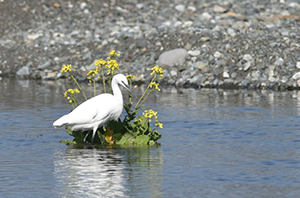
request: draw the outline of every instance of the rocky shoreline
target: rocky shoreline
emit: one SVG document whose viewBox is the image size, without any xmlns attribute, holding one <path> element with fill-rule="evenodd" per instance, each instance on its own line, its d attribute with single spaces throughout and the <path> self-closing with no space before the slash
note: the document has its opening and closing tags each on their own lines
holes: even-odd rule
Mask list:
<svg viewBox="0 0 300 198">
<path fill-rule="evenodd" d="M 60 69 L 65 64 L 72 64 L 84 79 L 88 69 L 92 68 L 95 60 L 106 57 L 110 50 L 114 49 L 121 54 L 118 60 L 120 64 L 120 72 L 135 74 L 139 82 L 147 82 L 151 67 L 159 65 L 164 68 L 165 74 L 162 80 L 164 84 L 180 87 L 209 88 L 245 88 L 283 90 L 298 89 L 300 81 L 300 3 L 295 0 L 264 0 L 260 1 L 252 0 L 247 1 L 229 0 L 224 2 L 220 0 L 212 1 L 205 0 L 193 1 L 168 0 L 164 1 L 139 1 L 135 0 L 125 1 L 58 1 L 17 1 L 0 0 L 0 77 L 11 76 L 22 78 L 49 80 L 55 80 L 61 78 Z"/>
</svg>

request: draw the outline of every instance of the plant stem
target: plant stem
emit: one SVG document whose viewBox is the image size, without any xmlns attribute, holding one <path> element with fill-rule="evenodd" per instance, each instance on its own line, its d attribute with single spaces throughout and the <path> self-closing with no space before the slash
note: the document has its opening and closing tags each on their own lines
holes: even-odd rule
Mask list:
<svg viewBox="0 0 300 198">
<path fill-rule="evenodd" d="M 86 101 L 87 99 L 87 98 L 85 94 L 85 93 L 81 87 L 78 83 L 74 76 L 71 74 L 70 73 L 71 78 L 72 78 L 79 89 L 82 93 L 85 99 Z"/>
<path fill-rule="evenodd" d="M 96 82 L 95 78 L 93 81 L 94 89 L 94 95 L 95 97 L 97 93 L 96 92 L 96 87 L 95 80 Z"/>
<path fill-rule="evenodd" d="M 103 84 L 104 92 L 107 93 L 106 88 L 106 86 L 104 76 L 104 70 L 102 68 L 102 76 Z"/>
<path fill-rule="evenodd" d="M 149 90 L 147 94 L 141 102 L 142 105 L 148 97 L 153 91 L 155 89 L 151 89 L 150 92 Z M 140 107 L 139 105 L 138 109 Z"/>
<path fill-rule="evenodd" d="M 156 76 L 154 76 L 148 85 L 146 89 L 136 104 L 133 112 L 134 112 L 141 106 L 142 102 L 142 101 L 146 101 L 144 100 L 150 95 L 147 95 L 147 97 L 145 97 L 146 93 L 147 93 L 150 87 L 150 85 L 154 80 Z M 144 97 L 146 98 L 144 99 L 143 100 Z"/>
</svg>

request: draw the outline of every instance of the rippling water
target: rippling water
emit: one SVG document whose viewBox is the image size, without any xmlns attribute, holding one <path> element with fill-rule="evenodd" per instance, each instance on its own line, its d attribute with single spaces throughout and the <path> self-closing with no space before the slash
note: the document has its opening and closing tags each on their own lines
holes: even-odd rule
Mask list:
<svg viewBox="0 0 300 198">
<path fill-rule="evenodd" d="M 63 92 L 69 86 L 61 82 L 47 82 L 19 81 L 3 79 L 0 84 L 0 197 L 299 197 L 300 190 L 300 94 L 296 92 L 282 92 L 230 90 L 177 90 L 173 88 L 164 88 L 163 92 L 150 98 L 147 102 L 147 106 L 159 111 L 159 118 L 164 124 L 160 146 L 140 148 L 73 148 L 58 142 L 70 138 L 63 129 L 56 130 L 52 128 L 53 121 L 70 110 L 63 96 Z"/>
</svg>

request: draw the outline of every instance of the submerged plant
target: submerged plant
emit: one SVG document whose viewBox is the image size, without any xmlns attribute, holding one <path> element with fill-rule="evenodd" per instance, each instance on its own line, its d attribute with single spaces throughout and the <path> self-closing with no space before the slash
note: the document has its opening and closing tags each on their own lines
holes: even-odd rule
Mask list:
<svg viewBox="0 0 300 198">
<path fill-rule="evenodd" d="M 107 126 L 98 128 L 94 141 L 94 143 L 112 145 L 112 144 L 125 145 L 138 144 L 136 145 L 154 144 L 161 138 L 161 134 L 156 129 L 163 129 L 163 124 L 158 121 L 158 113 L 152 109 L 146 110 L 140 113 L 143 104 L 151 93 L 154 91 L 161 91 L 158 81 L 163 75 L 163 68 L 156 66 L 151 69 L 151 74 L 152 78 L 142 95 L 137 101 L 137 103 L 133 106 L 133 98 L 131 92 L 129 95 L 129 103 L 123 105 L 127 114 L 122 121 L 119 117 L 118 121 L 110 121 Z M 101 79 L 103 84 L 104 92 L 112 92 L 106 85 L 111 83 L 113 76 L 118 72 L 119 68 L 116 58 L 121 55 L 114 50 L 109 53 L 108 60 L 100 59 L 95 62 L 96 69 L 90 70 L 87 74 L 87 78 L 89 83 L 93 84 L 94 90 L 94 95 L 96 95 L 96 80 Z M 70 65 L 64 65 L 61 71 L 62 74 L 68 74 L 74 81 L 78 88 L 79 89 L 70 89 L 65 92 L 65 96 L 75 109 L 77 106 L 76 94 L 82 93 L 86 100 L 87 99 L 84 92 L 73 74 L 77 71 Z M 89 132 L 77 131 L 72 131 L 70 128 L 66 128 L 68 134 L 74 137 L 73 144 L 83 144 L 83 138 L 87 135 L 87 140 L 90 141 L 92 135 L 86 134 Z M 136 79 L 134 75 L 130 74 L 126 76 L 128 80 L 130 88 L 132 89 L 133 84 L 131 83 Z M 70 144 L 70 141 L 65 141 L 65 143 Z"/>
</svg>

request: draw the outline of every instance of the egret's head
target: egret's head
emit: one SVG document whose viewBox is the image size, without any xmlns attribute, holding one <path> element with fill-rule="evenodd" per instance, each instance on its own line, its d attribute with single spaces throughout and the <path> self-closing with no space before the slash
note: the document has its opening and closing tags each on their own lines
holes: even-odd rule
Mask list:
<svg viewBox="0 0 300 198">
<path fill-rule="evenodd" d="M 129 88 L 129 84 L 127 79 L 125 75 L 121 74 L 118 74 L 113 77 L 113 81 L 115 80 L 117 84 L 118 84 L 126 88 L 127 90 L 131 92 L 131 90 Z"/>
</svg>

